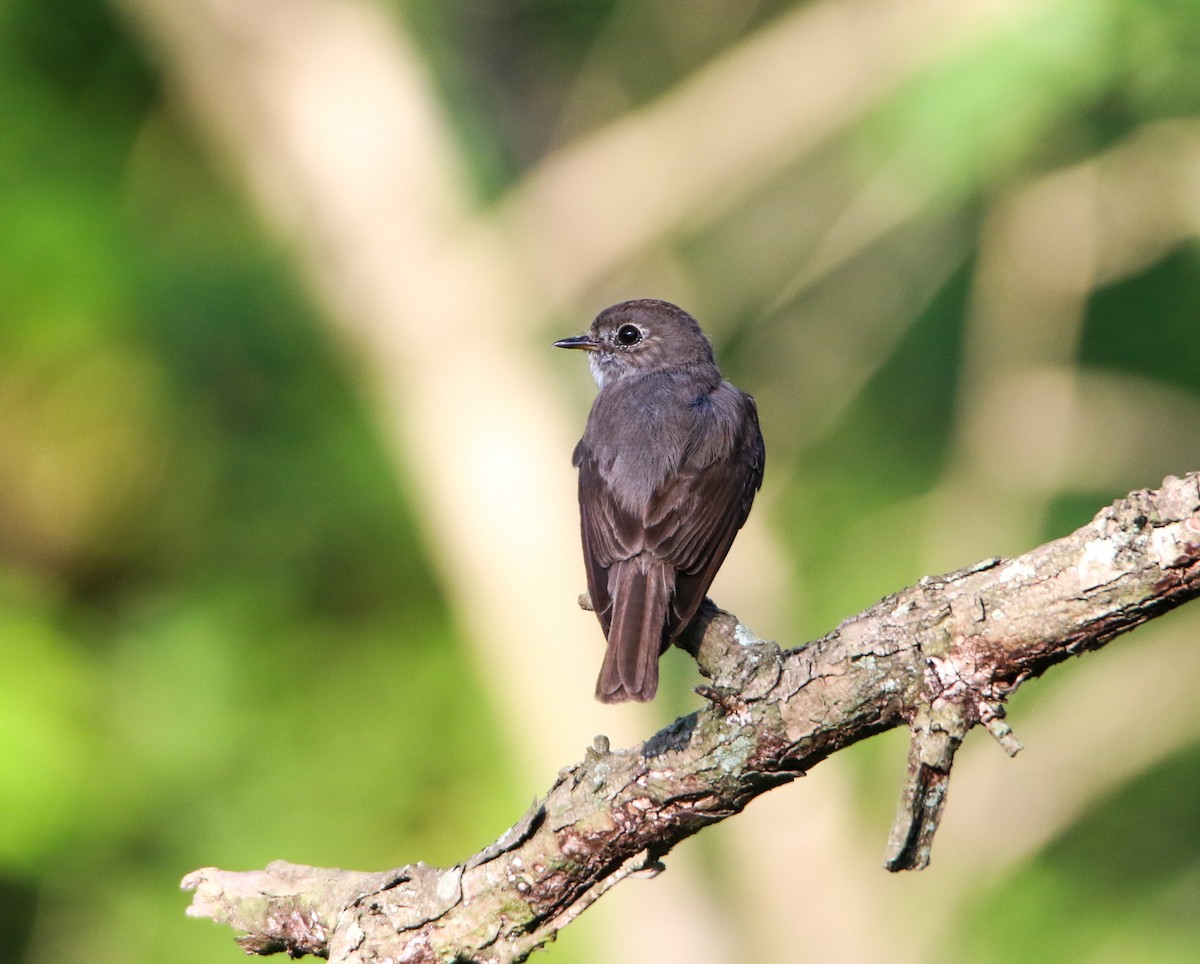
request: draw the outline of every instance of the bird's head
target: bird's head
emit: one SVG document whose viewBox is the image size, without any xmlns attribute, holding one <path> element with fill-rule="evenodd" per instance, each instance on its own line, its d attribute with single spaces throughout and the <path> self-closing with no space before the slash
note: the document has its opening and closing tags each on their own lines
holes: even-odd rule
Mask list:
<svg viewBox="0 0 1200 964">
<path fill-rule="evenodd" d="M 714 363 L 711 346 L 693 317 L 673 304 L 653 298 L 623 302 L 605 309 L 595 319 L 586 334 L 559 340 L 554 343 L 556 347 L 586 350 L 593 376 L 600 387 L 624 378 L 666 369 Z"/>
</svg>

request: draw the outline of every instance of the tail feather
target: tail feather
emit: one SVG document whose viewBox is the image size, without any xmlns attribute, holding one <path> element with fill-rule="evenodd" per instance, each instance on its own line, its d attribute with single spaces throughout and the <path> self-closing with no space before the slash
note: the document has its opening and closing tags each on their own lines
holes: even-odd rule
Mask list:
<svg viewBox="0 0 1200 964">
<path fill-rule="evenodd" d="M 654 697 L 658 682 L 658 661 L 663 648 L 669 606 L 674 580 L 674 570 L 664 563 L 636 558 L 616 563 L 609 572 L 609 585 L 612 608 L 606 655 L 596 687 L 596 698 L 607 703 L 630 700 L 649 701 Z"/>
</svg>

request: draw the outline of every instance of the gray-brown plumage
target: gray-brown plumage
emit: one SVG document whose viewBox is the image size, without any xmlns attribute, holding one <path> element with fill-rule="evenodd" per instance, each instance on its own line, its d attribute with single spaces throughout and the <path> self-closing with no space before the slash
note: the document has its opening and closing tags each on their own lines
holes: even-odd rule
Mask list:
<svg viewBox="0 0 1200 964">
<path fill-rule="evenodd" d="M 600 701 L 651 700 L 657 689 L 659 656 L 691 621 L 748 513 L 762 478 L 765 453 L 753 399 L 722 379 L 708 341 L 693 318 L 682 309 L 661 300 L 636 300 L 615 305 L 598 314 L 587 334 L 554 342 L 556 346 L 586 350 L 599 391 L 572 461 L 578 467 L 582 539 L 590 598 L 609 642 L 595 693 Z"/>
</svg>

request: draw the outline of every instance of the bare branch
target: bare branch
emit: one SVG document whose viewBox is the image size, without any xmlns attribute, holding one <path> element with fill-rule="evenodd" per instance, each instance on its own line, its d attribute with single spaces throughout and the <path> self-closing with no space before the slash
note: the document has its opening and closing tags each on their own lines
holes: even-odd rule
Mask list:
<svg viewBox="0 0 1200 964">
<path fill-rule="evenodd" d="M 709 704 L 630 749 L 612 750 L 602 736 L 497 842 L 453 868 L 437 869 L 418 864 L 376 875 L 275 864 L 255 873 L 198 870 L 183 882 L 197 893 L 190 911 L 249 931 L 242 945 L 254 953 L 324 954 L 336 962 L 459 960 L 493 962 L 522 961 L 618 881 L 635 873 L 658 873 L 662 857 L 687 836 L 739 812 L 753 797 L 795 778 L 837 750 L 904 722 L 913 732 L 908 781 L 889 843 L 886 865 L 890 870 L 924 867 L 945 800 L 953 754 L 971 726 L 983 723 L 1010 754 L 1019 747 L 1003 720 L 1003 702 L 1020 684 L 1073 655 L 1081 654 L 1200 594 L 1200 473 L 1116 501 L 1076 532 L 1012 560 L 991 559 L 943 577 L 928 577 L 845 622 L 827 636 L 790 652 L 756 638 L 732 616 L 709 605 L 683 643 L 712 683 L 701 689 Z"/>
</svg>

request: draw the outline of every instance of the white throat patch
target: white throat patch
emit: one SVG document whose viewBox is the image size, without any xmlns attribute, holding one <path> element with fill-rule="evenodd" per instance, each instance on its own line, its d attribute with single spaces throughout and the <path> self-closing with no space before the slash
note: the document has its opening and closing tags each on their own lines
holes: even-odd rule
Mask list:
<svg viewBox="0 0 1200 964">
<path fill-rule="evenodd" d="M 592 376 L 599 387 L 603 388 L 606 381 L 606 374 L 603 361 L 598 352 L 594 351 L 588 353 L 588 360 L 589 366 Z"/>
</svg>

